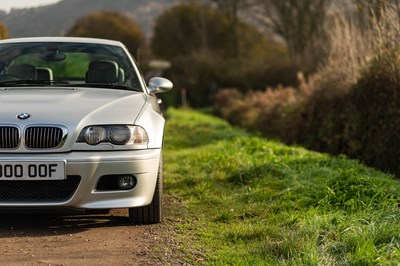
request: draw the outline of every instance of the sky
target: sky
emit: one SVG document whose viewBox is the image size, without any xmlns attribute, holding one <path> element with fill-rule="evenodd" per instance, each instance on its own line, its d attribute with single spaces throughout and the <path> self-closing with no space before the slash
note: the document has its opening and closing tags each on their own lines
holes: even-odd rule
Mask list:
<svg viewBox="0 0 400 266">
<path fill-rule="evenodd" d="M 0 0 L 0 9 L 3 10 L 9 11 L 12 8 L 26 8 L 44 5 L 52 4 L 61 1 L 59 0 Z"/>
</svg>

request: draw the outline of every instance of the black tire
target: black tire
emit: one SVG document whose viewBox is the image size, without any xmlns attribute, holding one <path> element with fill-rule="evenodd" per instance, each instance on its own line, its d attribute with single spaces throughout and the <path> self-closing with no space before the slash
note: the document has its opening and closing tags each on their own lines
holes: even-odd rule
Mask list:
<svg viewBox="0 0 400 266">
<path fill-rule="evenodd" d="M 129 208 L 129 219 L 131 223 L 136 224 L 153 224 L 162 222 L 162 205 L 163 183 L 162 162 L 161 158 L 160 161 L 155 191 L 151 204 L 146 206 L 140 207 Z"/>
</svg>

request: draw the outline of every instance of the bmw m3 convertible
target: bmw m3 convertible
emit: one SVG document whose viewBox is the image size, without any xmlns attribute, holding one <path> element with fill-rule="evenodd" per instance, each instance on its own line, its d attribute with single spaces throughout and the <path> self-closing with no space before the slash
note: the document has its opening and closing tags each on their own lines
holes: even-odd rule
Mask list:
<svg viewBox="0 0 400 266">
<path fill-rule="evenodd" d="M 7 211 L 16 210 L 59 209 L 98 210 L 118 208 L 128 208 L 130 222 L 142 224 L 157 223 L 162 220 L 162 150 L 165 121 L 160 111 L 156 94 L 170 90 L 173 84 L 168 80 L 160 77 L 153 78 L 146 85 L 133 59 L 123 44 L 116 41 L 98 39 L 61 37 L 57 38 L 21 38 L 0 41 L 0 209 Z"/>
</svg>

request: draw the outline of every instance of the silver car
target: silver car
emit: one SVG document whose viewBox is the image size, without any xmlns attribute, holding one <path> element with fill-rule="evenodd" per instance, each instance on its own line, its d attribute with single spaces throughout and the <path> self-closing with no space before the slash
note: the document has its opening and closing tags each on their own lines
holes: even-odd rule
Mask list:
<svg viewBox="0 0 400 266">
<path fill-rule="evenodd" d="M 121 42 L 99 39 L 62 37 L 58 38 L 21 38 L 0 41 L 0 208 L 4 210 L 61 209 L 98 210 L 118 208 L 129 208 L 130 222 L 144 224 L 161 222 L 162 217 L 162 150 L 165 121 L 161 114 L 155 94 L 170 90 L 173 84 L 165 78 L 152 78 L 147 87 L 134 61 Z"/>
</svg>

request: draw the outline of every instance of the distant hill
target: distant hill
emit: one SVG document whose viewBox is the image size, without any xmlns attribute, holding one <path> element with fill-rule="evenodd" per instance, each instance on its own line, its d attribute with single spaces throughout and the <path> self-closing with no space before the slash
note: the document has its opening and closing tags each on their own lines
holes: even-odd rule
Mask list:
<svg viewBox="0 0 400 266">
<path fill-rule="evenodd" d="M 70 29 L 77 19 L 87 14 L 100 10 L 112 10 L 124 13 L 133 18 L 142 28 L 146 36 L 151 36 L 155 18 L 170 6 L 178 1 L 176 0 L 63 0 L 55 4 L 35 8 L 23 9 L 13 9 L 8 13 L 0 10 L 0 21 L 4 23 L 8 28 L 10 37 L 52 36 L 63 36 Z"/>
</svg>

